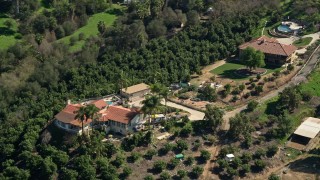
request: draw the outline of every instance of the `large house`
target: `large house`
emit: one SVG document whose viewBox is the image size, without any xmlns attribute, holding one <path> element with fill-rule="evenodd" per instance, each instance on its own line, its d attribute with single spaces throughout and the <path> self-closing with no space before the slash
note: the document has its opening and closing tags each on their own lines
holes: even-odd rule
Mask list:
<svg viewBox="0 0 320 180">
<path fill-rule="evenodd" d="M 150 87 L 148 85 L 144 83 L 141 83 L 139 84 L 125 88 L 121 89 L 121 93 L 120 91 L 121 96 L 122 96 L 126 98 L 130 101 L 137 101 L 143 99 L 146 94 L 150 93 Z"/>
<path fill-rule="evenodd" d="M 111 131 L 120 133 L 124 135 L 133 132 L 134 127 L 139 123 L 142 116 L 137 109 L 131 109 L 125 108 L 121 106 L 108 106 L 106 102 L 103 99 L 99 100 L 86 103 L 74 104 L 69 103 L 64 109 L 55 116 L 55 124 L 60 128 L 68 132 L 82 134 L 82 127 L 81 129 L 82 124 L 80 120 L 76 118 L 76 112 L 82 107 L 90 104 L 94 104 L 100 110 L 97 114 L 97 119 L 95 119 L 95 123 L 94 125 L 92 119 L 87 119 L 89 120 L 84 121 L 84 130 L 87 131 L 94 127 L 104 127 L 107 133 Z"/>
<path fill-rule="evenodd" d="M 242 51 L 247 48 L 251 47 L 264 53 L 265 57 L 265 62 L 266 64 L 275 65 L 282 65 L 286 63 L 291 63 L 293 60 L 295 53 L 297 49 L 295 46 L 291 45 L 287 45 L 279 43 L 275 38 L 271 38 L 264 36 L 257 38 L 243 44 L 239 46 L 239 54 L 241 55 Z"/>
</svg>

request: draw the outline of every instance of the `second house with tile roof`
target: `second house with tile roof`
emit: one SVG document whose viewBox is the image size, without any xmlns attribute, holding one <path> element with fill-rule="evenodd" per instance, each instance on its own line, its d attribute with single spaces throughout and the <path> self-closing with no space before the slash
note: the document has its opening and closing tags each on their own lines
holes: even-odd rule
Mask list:
<svg viewBox="0 0 320 180">
<path fill-rule="evenodd" d="M 247 47 L 251 47 L 264 53 L 265 57 L 265 63 L 271 65 L 276 65 L 280 66 L 285 64 L 286 63 L 291 63 L 294 59 L 295 55 L 295 51 L 298 49 L 295 46 L 291 45 L 287 45 L 279 43 L 275 38 L 271 38 L 264 36 L 263 36 L 256 39 L 254 39 L 239 46 L 239 54 L 241 54 L 243 50 L 247 48 Z"/>
</svg>

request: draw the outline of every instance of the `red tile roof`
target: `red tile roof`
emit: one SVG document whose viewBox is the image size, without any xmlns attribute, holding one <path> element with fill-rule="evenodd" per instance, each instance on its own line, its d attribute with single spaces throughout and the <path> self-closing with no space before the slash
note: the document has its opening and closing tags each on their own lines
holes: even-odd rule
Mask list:
<svg viewBox="0 0 320 180">
<path fill-rule="evenodd" d="M 118 122 L 125 123 L 123 124 L 128 124 L 139 112 L 135 110 L 122 107 L 123 106 L 110 106 L 107 110 L 105 119 L 112 120 Z"/>
<path fill-rule="evenodd" d="M 81 127 L 81 121 L 77 119 L 75 119 L 76 113 L 82 105 L 78 104 L 68 104 L 64 109 L 55 116 L 56 119 L 62 122 L 74 125 L 80 127 Z M 86 125 L 93 121 L 90 119 L 86 120 L 88 121 L 84 121 L 84 125 Z"/>
<path fill-rule="evenodd" d="M 107 103 L 102 99 L 98 100 L 96 100 L 90 103 L 91 104 L 95 105 L 97 108 L 102 109 L 106 107 L 107 105 Z"/>
<path fill-rule="evenodd" d="M 239 49 L 244 49 L 248 47 L 251 47 L 257 50 L 259 50 L 263 52 L 263 53 L 270 54 L 285 56 L 289 56 L 294 53 L 297 49 L 295 46 L 291 45 L 287 45 L 279 43 L 275 38 L 271 38 L 264 36 L 261 37 L 256 39 L 254 39 L 249 42 L 243 44 L 239 46 Z"/>
</svg>

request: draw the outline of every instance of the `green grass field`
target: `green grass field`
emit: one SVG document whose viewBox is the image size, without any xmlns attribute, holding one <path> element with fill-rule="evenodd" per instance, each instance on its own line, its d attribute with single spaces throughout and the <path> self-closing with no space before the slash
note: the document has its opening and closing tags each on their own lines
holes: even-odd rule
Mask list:
<svg viewBox="0 0 320 180">
<path fill-rule="evenodd" d="M 319 79 L 320 73 L 320 69 L 318 69 L 312 73 L 311 74 L 309 77 L 309 81 L 306 83 L 301 84 L 300 86 L 302 91 L 305 92 L 309 92 L 313 95 L 316 96 L 320 96 L 320 77 Z"/>
<path fill-rule="evenodd" d="M 15 37 L 17 29 L 18 26 L 16 21 L 15 20 L 11 18 L 6 17 L 4 18 L 0 18 L 0 50 L 4 50 L 15 44 L 18 40 Z M 8 20 L 11 20 L 13 24 L 12 28 L 8 29 L 6 25 L 5 27 L 5 22 Z"/>
<path fill-rule="evenodd" d="M 241 76 L 238 75 L 234 73 L 236 69 L 245 68 L 245 65 L 244 65 L 237 63 L 233 63 L 229 62 L 212 70 L 210 72 L 217 75 L 223 76 L 223 77 L 235 80 L 244 80 L 250 78 L 250 76 L 245 77 Z M 278 70 L 280 70 L 279 71 L 283 69 L 283 67 L 278 67 L 267 66 L 263 67 L 267 70 L 266 74 L 272 73 Z"/>
<path fill-rule="evenodd" d="M 293 46 L 294 45 L 297 47 L 303 47 L 309 45 L 312 40 L 312 37 L 305 37 L 307 38 L 302 38 L 293 42 Z"/>
<path fill-rule="evenodd" d="M 75 31 L 72 35 L 70 35 L 58 40 L 57 42 L 62 42 L 66 44 L 70 44 L 70 39 L 71 37 L 75 37 L 78 38 L 79 34 L 82 33 L 84 34 L 86 38 L 90 37 L 91 36 L 97 36 L 99 32 L 98 33 L 97 25 L 99 21 L 103 21 L 107 27 L 112 25 L 116 19 L 117 17 L 117 15 L 106 12 L 101 12 L 103 13 L 99 13 L 95 14 L 89 18 L 87 25 L 84 26 Z M 81 41 L 77 41 L 73 46 L 70 46 L 70 50 L 71 52 L 75 52 L 80 51 L 84 44 L 85 44 L 85 40 L 79 40 Z M 120 10 L 122 7 L 117 5 L 113 5 L 113 8 L 116 9 Z"/>
</svg>

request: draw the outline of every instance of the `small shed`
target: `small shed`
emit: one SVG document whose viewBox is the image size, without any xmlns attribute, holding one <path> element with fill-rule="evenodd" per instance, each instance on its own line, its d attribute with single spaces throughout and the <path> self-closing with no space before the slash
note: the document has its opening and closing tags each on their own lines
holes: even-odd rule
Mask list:
<svg viewBox="0 0 320 180">
<path fill-rule="evenodd" d="M 225 158 L 228 162 L 232 162 L 235 157 L 234 154 L 227 154 Z"/>
</svg>

